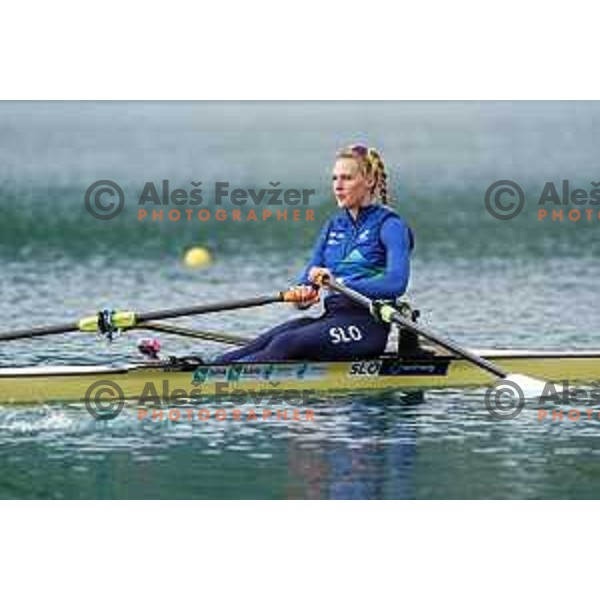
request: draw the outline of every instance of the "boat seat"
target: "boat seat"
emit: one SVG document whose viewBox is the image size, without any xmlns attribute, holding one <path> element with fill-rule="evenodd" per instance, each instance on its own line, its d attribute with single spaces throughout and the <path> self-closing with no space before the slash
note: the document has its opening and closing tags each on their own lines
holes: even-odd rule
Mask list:
<svg viewBox="0 0 600 600">
<path fill-rule="evenodd" d="M 386 354 L 390 354 L 398 356 L 423 357 L 430 357 L 436 355 L 433 350 L 422 346 L 419 336 L 413 332 L 395 323 L 391 325 L 385 352 Z M 417 323 L 420 316 L 420 310 L 413 309 L 406 296 L 402 296 L 395 301 L 395 306 L 402 315 L 413 322 Z"/>
</svg>

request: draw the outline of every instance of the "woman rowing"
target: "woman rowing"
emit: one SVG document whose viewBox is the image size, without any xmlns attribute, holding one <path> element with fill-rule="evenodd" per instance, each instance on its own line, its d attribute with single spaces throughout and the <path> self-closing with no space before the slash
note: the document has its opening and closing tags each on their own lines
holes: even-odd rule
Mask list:
<svg viewBox="0 0 600 600">
<path fill-rule="evenodd" d="M 351 288 L 375 300 L 394 300 L 405 292 L 409 278 L 409 258 L 413 245 L 412 232 L 402 219 L 388 206 L 387 175 L 380 155 L 375 149 L 356 145 L 340 151 L 337 155 L 333 171 L 333 192 L 339 208 L 322 229 L 313 251 L 312 257 L 294 288 L 299 300 L 296 304 L 298 308 L 307 308 L 319 301 L 319 285 L 325 277 L 331 276 L 343 282 Z M 378 322 L 365 308 L 358 306 L 340 294 L 330 292 L 325 299 L 325 310 L 322 316 L 298 318 L 284 323 L 264 333 L 243 348 L 221 355 L 216 362 L 254 362 L 301 359 L 341 360 L 375 357 L 384 351 L 389 333 L 389 324 Z"/>
</svg>

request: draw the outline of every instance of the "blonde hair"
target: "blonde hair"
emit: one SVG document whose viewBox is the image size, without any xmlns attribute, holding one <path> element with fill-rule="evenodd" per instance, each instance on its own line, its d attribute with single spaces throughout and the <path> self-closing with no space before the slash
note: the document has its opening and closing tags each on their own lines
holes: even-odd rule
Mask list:
<svg viewBox="0 0 600 600">
<path fill-rule="evenodd" d="M 387 205 L 391 204 L 391 199 L 388 194 L 387 183 L 387 175 L 384 163 L 378 151 L 374 148 L 368 148 L 362 145 L 354 145 L 343 149 L 337 153 L 336 158 L 340 159 L 344 158 L 356 160 L 363 174 L 368 177 L 373 177 L 374 181 L 371 191 L 374 197 L 379 199 L 382 204 Z"/>
</svg>

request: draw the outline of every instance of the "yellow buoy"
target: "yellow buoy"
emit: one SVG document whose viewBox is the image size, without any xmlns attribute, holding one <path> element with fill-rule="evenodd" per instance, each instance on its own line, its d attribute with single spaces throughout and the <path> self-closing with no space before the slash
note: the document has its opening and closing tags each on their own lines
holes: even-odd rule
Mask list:
<svg viewBox="0 0 600 600">
<path fill-rule="evenodd" d="M 186 267 L 193 268 L 200 268 L 208 266 L 212 263 L 212 257 L 210 253 L 206 248 L 200 247 L 193 247 L 186 250 L 183 260 Z"/>
</svg>

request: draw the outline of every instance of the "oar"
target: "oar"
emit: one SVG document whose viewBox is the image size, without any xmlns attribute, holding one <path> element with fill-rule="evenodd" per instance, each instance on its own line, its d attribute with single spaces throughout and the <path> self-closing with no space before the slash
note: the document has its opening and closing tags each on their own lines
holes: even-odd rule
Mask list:
<svg viewBox="0 0 600 600">
<path fill-rule="evenodd" d="M 279 302 L 293 302 L 298 300 L 291 292 L 287 291 L 268 296 L 262 296 L 241 300 L 214 303 L 181 308 L 160 310 L 141 313 L 126 311 L 110 313 L 104 318 L 102 313 L 83 318 L 76 322 L 65 324 L 18 330 L 10 332 L 0 333 L 0 341 L 12 341 L 80 331 L 90 333 L 130 329 L 146 322 L 167 319 L 261 306 Z"/>
<path fill-rule="evenodd" d="M 520 374 L 511 374 L 496 364 L 480 356 L 450 340 L 439 335 L 425 327 L 406 318 L 391 305 L 383 305 L 377 309 L 382 320 L 388 323 L 394 322 L 462 358 L 499 378 L 509 380 L 518 385 L 526 396 L 540 396 L 543 392 L 546 382 Z M 357 304 L 361 305 L 373 313 L 375 307 L 373 301 L 362 294 L 331 278 L 323 278 L 322 284 L 337 292 L 341 293 Z"/>
</svg>

